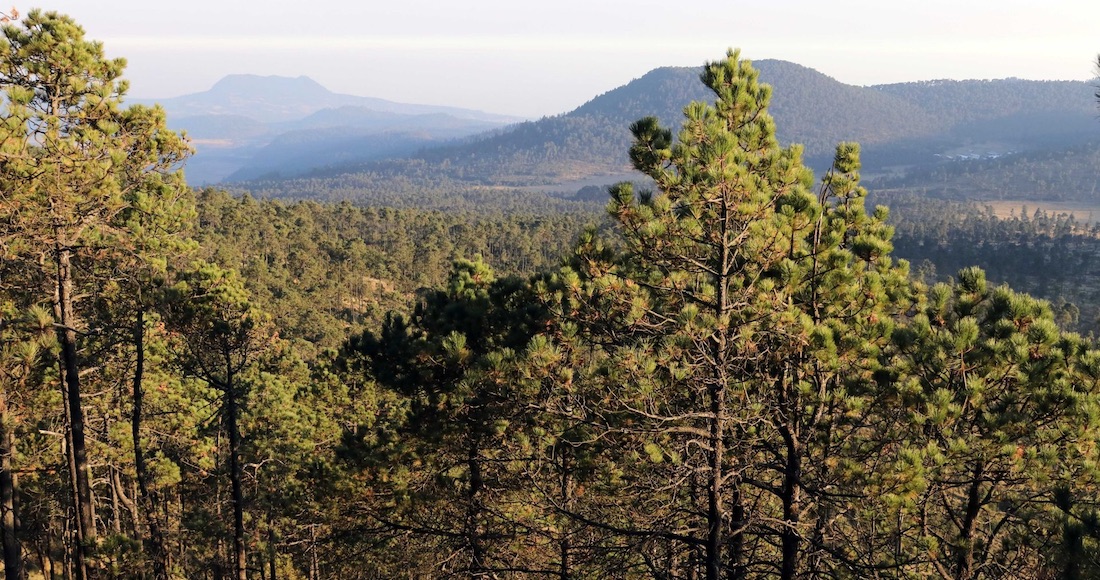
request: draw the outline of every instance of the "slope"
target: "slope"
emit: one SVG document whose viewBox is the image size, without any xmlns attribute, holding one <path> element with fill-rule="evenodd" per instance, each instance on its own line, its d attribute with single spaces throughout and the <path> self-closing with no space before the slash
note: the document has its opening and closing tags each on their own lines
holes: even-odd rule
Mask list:
<svg viewBox="0 0 1100 580">
<path fill-rule="evenodd" d="M 1086 83 L 1007 80 L 922 83 L 868 87 L 848 85 L 806 67 L 779 60 L 756 61 L 762 80 L 774 86 L 771 112 L 781 130 L 778 136 L 783 143 L 804 143 L 806 160 L 819 171 L 827 167 L 837 141 L 859 141 L 863 146 L 867 174 L 904 171 L 909 167 L 942 163 L 945 153 L 969 147 L 999 154 L 1082 143 L 1095 134 L 1092 88 Z M 630 169 L 625 155 L 630 143 L 629 124 L 641 117 L 656 114 L 665 125 L 681 117 L 682 108 L 692 100 L 709 99 L 695 68 L 666 67 L 653 70 L 640 78 L 597 97 L 565 114 L 519 124 L 460 144 L 430 149 L 408 158 L 329 168 L 319 178 L 351 173 L 438 175 L 479 185 L 553 187 L 558 184 L 601 175 L 618 178 Z M 293 184 L 263 184 L 264 190 L 279 189 L 286 197 L 295 197 Z"/>
</svg>

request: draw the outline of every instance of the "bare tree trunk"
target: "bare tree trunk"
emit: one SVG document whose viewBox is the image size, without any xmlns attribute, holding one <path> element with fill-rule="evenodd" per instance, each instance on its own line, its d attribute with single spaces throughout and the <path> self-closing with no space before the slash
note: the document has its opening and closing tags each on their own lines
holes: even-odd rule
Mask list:
<svg viewBox="0 0 1100 580">
<path fill-rule="evenodd" d="M 226 577 L 226 570 L 229 564 L 229 557 L 226 551 L 224 534 L 219 533 L 217 538 L 216 547 L 216 555 L 213 573 L 214 577 L 221 580 Z M 217 485 L 215 492 L 216 496 L 215 507 L 215 513 L 219 522 L 223 521 L 224 515 L 223 508 L 223 494 L 224 490 L 221 485 Z M 217 437 L 216 448 L 221 450 L 221 433 L 219 432 Z M 216 472 L 220 472 L 221 468 L 220 461 L 220 452 L 216 461 Z M 180 550 L 181 559 L 184 555 L 184 548 L 181 541 Z"/>
<path fill-rule="evenodd" d="M 786 464 L 784 468 L 784 481 L 782 491 L 784 526 L 781 542 L 782 550 L 781 579 L 792 580 L 798 577 L 801 538 L 799 528 L 802 508 L 801 499 L 801 487 L 802 451 L 797 433 L 793 433 L 788 425 L 780 429 L 786 443 Z"/>
<path fill-rule="evenodd" d="M 65 457 L 68 470 L 71 506 L 66 505 L 64 531 L 60 536 L 64 552 L 62 561 L 65 578 L 73 578 L 74 559 L 79 559 L 79 553 L 77 534 L 75 528 L 75 519 L 76 507 L 80 501 L 77 496 L 76 463 L 73 454 L 70 403 L 68 396 L 68 387 L 62 382 L 64 416 L 65 426 L 61 450 Z M 58 364 L 60 374 L 65 374 L 59 358 Z"/>
<path fill-rule="evenodd" d="M 269 515 L 268 520 L 268 548 L 269 574 L 270 580 L 276 580 L 277 576 L 277 561 L 276 536 L 273 524 Z"/>
<path fill-rule="evenodd" d="M 82 580 L 88 578 L 88 563 L 93 558 L 97 535 L 91 494 L 90 475 L 86 449 L 84 417 L 81 396 L 73 297 L 73 284 L 70 259 L 71 251 L 66 247 L 58 247 L 56 251 L 57 289 L 55 313 L 59 322 L 58 338 L 61 349 L 61 359 L 69 413 L 71 456 L 73 471 L 74 495 L 77 525 L 77 546 L 75 552 L 77 575 Z"/>
<path fill-rule="evenodd" d="M 15 442 L 13 428 L 7 406 L 6 394 L 0 391 L 0 508 L 2 508 L 2 538 L 5 576 L 5 580 L 24 580 L 24 572 L 16 509 L 17 501 L 16 493 L 17 480 L 12 468 L 11 460 Z"/>
<path fill-rule="evenodd" d="M 320 580 L 320 570 L 317 556 L 316 535 L 316 525 L 312 524 L 310 527 L 310 571 L 309 580 Z"/>
<path fill-rule="evenodd" d="M 238 422 L 239 406 L 235 387 L 233 383 L 232 374 L 229 374 L 228 384 L 226 388 L 226 424 L 229 441 L 229 464 L 234 524 L 234 548 L 236 576 L 238 580 L 247 580 L 247 562 L 243 516 L 244 500 L 243 496 L 242 477 L 239 455 L 240 449 L 240 435 Z"/>
<path fill-rule="evenodd" d="M 975 543 L 974 539 L 976 523 L 982 507 L 981 492 L 982 483 L 984 478 L 984 466 L 980 461 L 973 469 L 972 480 L 969 486 L 967 507 L 963 518 L 958 540 L 961 548 L 957 556 L 956 565 L 956 580 L 970 580 L 975 577 Z"/>
<path fill-rule="evenodd" d="M 112 466 L 111 472 L 112 484 L 115 498 L 116 498 L 120 508 L 120 515 L 122 510 L 130 514 L 131 528 L 135 537 L 139 542 L 144 543 L 145 535 L 143 528 L 139 525 L 141 518 L 141 511 L 132 499 L 127 495 L 126 488 L 122 480 L 122 472 L 119 468 Z"/>
<path fill-rule="evenodd" d="M 44 550 L 40 544 L 36 549 L 38 553 L 42 574 L 44 580 L 52 580 L 54 576 L 54 563 L 50 553 L 50 538 L 48 534 L 45 541 L 45 548 Z"/>
<path fill-rule="evenodd" d="M 144 306 L 139 306 L 133 332 L 133 338 L 136 355 L 136 360 L 132 391 L 131 427 L 136 478 L 146 525 L 149 531 L 146 541 L 146 549 L 152 561 L 153 579 L 158 580 L 168 580 L 168 556 L 156 506 L 158 501 L 148 486 L 149 476 L 141 440 L 142 425 L 144 414 L 144 396 L 143 381 L 145 361 L 144 340 Z"/>
<path fill-rule="evenodd" d="M 712 447 L 710 451 L 707 490 L 708 502 L 706 514 L 707 534 L 705 556 L 706 580 L 720 580 L 723 565 L 722 547 L 723 515 L 722 491 L 725 476 L 723 463 L 725 436 L 723 427 L 726 412 L 725 397 L 726 391 L 724 383 L 711 386 L 711 408 L 710 443 Z M 719 381 L 724 379 L 724 369 L 719 369 Z"/>
<path fill-rule="evenodd" d="M 73 548 L 73 544 L 76 532 L 73 528 L 75 521 L 75 515 L 67 513 L 64 522 L 63 541 L 68 543 L 61 553 L 63 558 L 64 576 L 66 580 L 73 580 L 77 576 L 75 557 L 79 551 Z"/>
<path fill-rule="evenodd" d="M 705 567 L 707 580 L 719 580 L 724 566 L 722 550 L 724 542 L 723 534 L 725 514 L 722 495 L 726 474 L 724 469 L 726 429 L 728 373 L 727 364 L 728 356 L 727 329 L 719 327 L 717 333 L 708 341 L 714 365 L 712 383 L 707 386 L 711 416 L 709 420 L 709 451 L 707 477 L 707 502 L 706 519 L 707 533 L 705 545 Z M 728 205 L 723 205 L 721 226 L 722 236 L 718 273 L 713 278 L 717 291 L 715 306 L 716 320 L 726 320 L 730 309 L 729 286 L 730 265 L 732 260 L 731 243 L 727 238 L 730 218 Z"/>
<path fill-rule="evenodd" d="M 572 448 L 567 444 L 561 446 L 561 466 L 560 503 L 567 512 L 572 510 L 573 489 L 572 464 L 571 460 Z M 571 544 L 570 531 L 567 527 L 563 532 L 559 547 L 560 556 L 559 575 L 559 580 L 572 580 Z"/>
<path fill-rule="evenodd" d="M 472 441 L 468 450 L 467 465 L 470 472 L 470 478 L 467 490 L 466 539 L 471 552 L 470 573 L 471 578 L 485 573 L 485 557 L 479 520 L 481 509 L 480 500 L 480 493 L 484 485 L 481 469 L 479 446 Z"/>
<path fill-rule="evenodd" d="M 122 531 L 121 514 L 119 482 L 117 475 L 117 470 L 114 465 L 108 464 L 107 469 L 109 474 L 108 479 L 108 485 L 110 493 L 112 520 L 112 532 L 116 535 L 121 535 Z"/>
</svg>

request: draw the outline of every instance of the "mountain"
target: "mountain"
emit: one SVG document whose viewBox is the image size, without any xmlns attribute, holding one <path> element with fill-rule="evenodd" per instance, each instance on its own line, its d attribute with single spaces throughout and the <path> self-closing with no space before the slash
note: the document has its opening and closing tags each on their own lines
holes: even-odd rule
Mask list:
<svg viewBox="0 0 1100 580">
<path fill-rule="evenodd" d="M 621 173 L 629 169 L 626 153 L 630 145 L 629 125 L 643 116 L 657 116 L 665 126 L 678 129 L 684 106 L 694 100 L 714 100 L 699 79 L 700 68 L 658 68 L 626 85 L 603 94 L 564 115 L 523 123 L 499 134 L 460 146 L 431 149 L 420 156 L 427 161 L 463 168 L 466 175 L 479 175 L 487 183 L 522 185 L 561 180 L 569 180 L 600 173 Z M 784 61 L 767 60 L 754 63 L 764 81 L 775 86 L 771 111 L 776 120 L 781 141 L 802 143 L 810 160 L 827 164 L 838 141 L 853 140 L 869 145 L 940 134 L 948 125 L 910 101 L 884 92 L 843 84 L 812 69 Z"/>
<path fill-rule="evenodd" d="M 808 155 L 830 154 L 838 141 L 883 142 L 909 135 L 933 133 L 941 129 L 927 112 L 907 100 L 843 83 L 807 67 L 780 60 L 761 60 L 753 63 L 763 81 L 773 86 L 770 112 L 776 120 L 780 141 L 805 144 Z M 566 115 L 605 117 L 613 123 L 625 126 L 644 115 L 657 116 L 666 127 L 678 128 L 683 118 L 683 107 L 692 100 L 714 101 L 712 97 L 699 80 L 700 68 L 659 68 L 626 85 L 600 96 Z"/>
<path fill-rule="evenodd" d="M 1007 80 L 937 81 L 863 87 L 845 84 L 805 66 L 778 60 L 754 61 L 762 80 L 773 86 L 772 108 L 782 143 L 803 143 L 807 162 L 819 172 L 827 168 L 835 145 L 842 140 L 862 143 L 865 176 L 890 175 L 979 156 L 991 157 L 1077 146 L 1097 137 L 1094 90 L 1088 82 Z M 318 191 L 317 179 L 342 179 L 342 175 L 369 173 L 374 187 L 385 174 L 404 179 L 436 175 L 476 185 L 540 188 L 567 191 L 571 184 L 599 179 L 617 180 L 630 171 L 626 155 L 630 142 L 629 125 L 642 116 L 654 115 L 674 130 L 680 126 L 683 107 L 692 100 L 713 100 L 698 78 L 700 68 L 658 68 L 627 84 L 607 92 L 566 113 L 516 125 L 449 145 L 425 149 L 404 158 L 333 165 L 310 174 L 310 191 Z M 294 182 L 268 182 L 244 186 L 294 198 L 302 191 Z"/>
<path fill-rule="evenodd" d="M 399 115 L 445 114 L 456 118 L 473 120 L 501 125 L 520 120 L 513 117 L 454 107 L 398 103 L 382 99 L 333 93 L 307 76 L 289 77 L 236 74 L 222 78 L 210 89 L 204 92 L 157 100 L 170 116 L 187 117 L 202 115 L 240 115 L 266 123 L 274 123 L 295 121 L 322 110 L 350 106 Z"/>
<path fill-rule="evenodd" d="M 170 128 L 186 131 L 197 151 L 185 167 L 189 182 L 195 185 L 219 182 L 231 177 L 236 180 L 275 175 L 288 176 L 316 167 L 339 162 L 356 162 L 409 154 L 429 145 L 434 145 L 518 122 L 519 118 L 454 107 L 399 103 L 376 98 L 334 93 L 306 76 L 294 78 L 273 76 L 231 75 L 220 80 L 208 91 L 166 99 L 134 101 L 149 104 L 158 103 L 167 111 Z"/>
<path fill-rule="evenodd" d="M 365 110 L 349 112 L 348 108 L 324 110 L 288 126 L 299 126 L 303 128 L 288 130 L 253 152 L 250 159 L 226 177 L 226 181 L 239 181 L 280 176 L 292 176 L 322 167 L 411 154 L 432 144 L 490 130 L 496 126 L 489 123 L 459 119 L 443 114 L 406 115 L 396 116 Z"/>
</svg>

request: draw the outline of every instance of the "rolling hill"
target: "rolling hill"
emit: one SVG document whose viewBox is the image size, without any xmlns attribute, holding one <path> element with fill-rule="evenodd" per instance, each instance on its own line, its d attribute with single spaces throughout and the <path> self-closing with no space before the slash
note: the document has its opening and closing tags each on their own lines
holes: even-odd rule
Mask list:
<svg viewBox="0 0 1100 580">
<path fill-rule="evenodd" d="M 1082 145 L 1098 135 L 1092 85 L 1085 82 L 1049 82 L 1012 79 L 989 81 L 940 81 L 863 87 L 845 84 L 802 65 L 776 60 L 755 61 L 762 79 L 774 87 L 771 110 L 784 143 L 803 143 L 808 162 L 819 171 L 827 167 L 836 142 L 856 140 L 863 145 L 865 173 L 891 175 L 968 156 L 992 156 Z M 479 186 L 562 188 L 564 183 L 604 176 L 613 181 L 629 171 L 626 155 L 630 140 L 628 125 L 642 116 L 655 115 L 667 126 L 678 126 L 683 106 L 692 100 L 710 99 L 698 78 L 699 69 L 667 67 L 654 70 L 640 78 L 598 96 L 568 113 L 522 123 L 454 144 L 428 148 L 401 158 L 365 162 L 333 163 L 306 176 L 316 192 L 318 179 L 341 179 L 346 174 L 399 175 L 436 175 Z M 296 198 L 294 179 L 241 184 L 246 188 Z"/>
</svg>

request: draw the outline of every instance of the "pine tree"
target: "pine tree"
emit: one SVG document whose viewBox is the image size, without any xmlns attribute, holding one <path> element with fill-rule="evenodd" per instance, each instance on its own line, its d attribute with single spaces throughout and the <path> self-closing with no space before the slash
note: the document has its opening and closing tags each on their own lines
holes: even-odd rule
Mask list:
<svg viewBox="0 0 1100 580">
<path fill-rule="evenodd" d="M 165 315 L 167 325 L 178 340 L 177 357 L 184 374 L 201 380 L 218 393 L 217 411 L 228 440 L 227 456 L 233 519 L 233 563 L 236 579 L 246 580 L 248 566 L 244 519 L 245 502 L 241 451 L 243 441 L 241 427 L 250 386 L 248 375 L 275 338 L 267 316 L 254 306 L 236 273 L 210 264 L 196 263 L 169 291 L 172 296 L 168 310 Z"/>
<path fill-rule="evenodd" d="M 378 337 L 367 333 L 352 347 L 367 359 L 371 377 L 400 397 L 407 409 L 391 429 L 392 436 L 361 440 L 376 480 L 375 493 L 392 499 L 369 509 L 382 529 L 392 533 L 403 529 L 414 536 L 434 574 L 461 574 L 473 577 L 542 569 L 537 550 L 520 548 L 538 540 L 535 534 L 525 534 L 521 522 L 529 508 L 519 466 L 525 459 L 520 430 L 527 401 L 514 374 L 517 358 L 545 316 L 526 283 L 516 278 L 498 279 L 480 258 L 456 261 L 445 288 L 425 293 L 408 321 L 399 315 L 391 316 Z"/>
<path fill-rule="evenodd" d="M 0 523 L 5 577 L 9 580 L 22 580 L 24 576 L 20 522 L 18 516 L 20 509 L 18 478 L 16 474 L 17 432 L 20 427 L 21 401 L 27 398 L 27 389 L 41 380 L 36 376 L 43 372 L 43 360 L 52 346 L 53 338 L 52 319 L 42 307 L 33 307 L 21 313 L 12 301 L 0 303 Z"/>
<path fill-rule="evenodd" d="M 118 217 L 128 206 L 136 190 L 147 188 L 151 180 L 171 175 L 187 152 L 178 136 L 166 129 L 162 111 L 144 108 L 120 108 L 128 84 L 120 78 L 125 61 L 105 58 L 101 44 L 84 39 L 84 31 L 67 16 L 33 10 L 19 25 L 5 25 L 0 53 L 0 86 L 5 91 L 6 105 L 0 120 L 0 190 L 5 247 L 24 256 L 43 256 L 42 264 L 52 279 L 50 287 L 35 289 L 53 302 L 63 371 L 73 476 L 73 494 L 77 517 L 77 571 L 86 578 L 97 540 L 85 430 L 85 403 L 82 399 L 80 337 L 89 322 L 81 317 L 77 288 L 82 282 L 76 270 L 84 259 L 95 259 L 117 245 Z"/>
<path fill-rule="evenodd" d="M 602 508 L 621 511 L 618 522 L 605 519 L 603 526 L 625 537 L 647 538 L 661 546 L 664 574 L 700 568 L 708 579 L 773 573 L 787 579 L 829 568 L 831 564 L 807 560 L 805 553 L 825 554 L 837 537 L 827 537 L 831 498 L 814 492 L 834 483 L 846 452 L 842 436 L 859 430 L 878 352 L 889 336 L 893 317 L 907 304 L 907 266 L 892 262 L 884 209 L 868 216 L 863 209 L 864 190 L 858 186 L 858 146 L 842 144 L 817 196 L 811 192 L 812 173 L 801 164 L 801 148 L 779 146 L 767 107 L 771 92 L 748 62 L 732 51 L 726 60 L 707 64 L 701 78 L 718 98 L 713 106 L 696 102 L 685 107 L 686 119 L 676 141 L 650 117 L 633 124 L 632 163 L 656 183 L 657 191 L 636 193 L 629 183 L 612 188 L 609 212 L 618 223 L 624 251 L 617 255 L 589 238 L 574 265 L 580 275 L 562 284 L 560 311 L 609 352 L 605 389 L 616 392 L 601 412 L 622 460 L 617 478 L 634 495 L 634 504 L 617 499 Z M 628 467 L 631 456 L 648 464 L 636 471 Z"/>
<path fill-rule="evenodd" d="M 954 285 L 938 284 L 929 289 L 913 322 L 894 336 L 896 348 L 889 368 L 897 374 L 895 406 L 908 412 L 908 430 L 898 438 L 896 452 L 910 493 L 899 503 L 901 526 L 912 528 L 907 543 L 911 564 L 918 574 L 958 580 L 1016 575 L 1023 570 L 1036 577 L 1050 568 L 1060 521 L 1050 511 L 1051 504 L 1062 505 L 1069 514 L 1071 501 L 1057 501 L 1071 489 L 1081 494 L 1096 478 L 1092 455 L 1095 444 L 1094 422 L 1098 353 L 1077 335 L 1062 332 L 1054 322 L 1049 304 L 1005 287 L 990 288 L 981 269 L 969 268 L 960 272 Z"/>
</svg>

